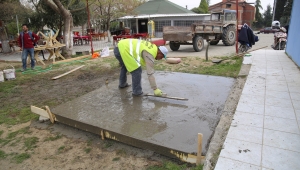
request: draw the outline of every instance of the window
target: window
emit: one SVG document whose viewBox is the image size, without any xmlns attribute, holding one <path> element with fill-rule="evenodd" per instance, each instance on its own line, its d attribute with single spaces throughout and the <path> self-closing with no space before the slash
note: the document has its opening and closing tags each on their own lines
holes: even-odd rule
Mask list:
<svg viewBox="0 0 300 170">
<path fill-rule="evenodd" d="M 231 21 L 232 20 L 232 16 L 231 13 L 226 13 L 225 16 L 225 21 Z"/>
<path fill-rule="evenodd" d="M 226 4 L 226 8 L 231 8 L 231 4 Z"/>
<path fill-rule="evenodd" d="M 174 22 L 174 26 L 183 26 L 187 27 L 192 26 L 190 25 L 194 23 L 198 21 L 194 20 L 177 20 L 175 21 Z"/>
<path fill-rule="evenodd" d="M 170 20 L 166 20 L 164 21 L 155 21 L 155 31 L 158 32 L 163 32 L 163 26 L 171 26 L 171 21 Z"/>
</svg>

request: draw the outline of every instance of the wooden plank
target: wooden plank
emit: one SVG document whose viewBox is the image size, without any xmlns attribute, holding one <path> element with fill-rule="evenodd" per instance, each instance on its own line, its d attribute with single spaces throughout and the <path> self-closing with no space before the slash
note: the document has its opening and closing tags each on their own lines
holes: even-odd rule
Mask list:
<svg viewBox="0 0 300 170">
<path fill-rule="evenodd" d="M 198 143 L 197 148 L 198 146 L 197 152 L 197 156 L 196 165 L 200 165 L 201 164 L 201 160 L 202 156 L 201 157 L 202 153 L 202 143 L 203 135 L 200 133 L 198 133 Z"/>
<path fill-rule="evenodd" d="M 39 115 L 50 119 L 50 118 L 47 111 L 45 110 L 32 105 L 31 106 L 31 112 L 32 112 Z"/>
<path fill-rule="evenodd" d="M 161 97 L 153 95 L 154 94 L 148 94 L 150 93 L 146 94 L 145 95 L 145 96 L 149 96 L 163 98 L 171 99 L 180 100 L 187 100 L 189 99 L 177 97 L 161 96 Z"/>
<path fill-rule="evenodd" d="M 71 73 L 85 66 L 86 65 L 82 65 L 69 71 L 65 73 L 58 76 L 51 78 L 54 80 L 55 80 L 66 75 Z"/>
<path fill-rule="evenodd" d="M 67 59 L 59 61 L 53 62 L 53 64 L 56 64 L 68 62 L 76 60 L 78 60 L 86 58 L 91 57 L 91 55 L 84 55 L 86 56 L 77 57 L 69 59 Z"/>
</svg>

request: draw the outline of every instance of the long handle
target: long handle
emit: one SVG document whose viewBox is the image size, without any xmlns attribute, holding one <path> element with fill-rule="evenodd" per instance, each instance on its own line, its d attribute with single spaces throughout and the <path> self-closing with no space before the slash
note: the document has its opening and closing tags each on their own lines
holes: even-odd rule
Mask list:
<svg viewBox="0 0 300 170">
<path fill-rule="evenodd" d="M 161 96 L 160 98 L 174 99 L 177 100 L 189 100 L 185 98 L 175 97 Z M 144 95 L 147 96 L 158 97 L 160 96 L 156 96 L 152 94 L 147 93 L 149 94 Z"/>
</svg>

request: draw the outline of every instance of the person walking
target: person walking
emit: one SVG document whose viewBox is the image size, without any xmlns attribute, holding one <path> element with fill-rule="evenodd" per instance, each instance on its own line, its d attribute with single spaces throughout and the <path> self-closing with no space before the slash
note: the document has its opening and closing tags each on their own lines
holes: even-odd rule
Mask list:
<svg viewBox="0 0 300 170">
<path fill-rule="evenodd" d="M 124 39 L 119 41 L 117 46 L 114 49 L 114 54 L 116 58 L 119 62 L 121 66 L 119 81 L 119 88 L 125 88 L 131 86 L 127 82 L 127 77 L 126 72 L 130 72 L 132 76 L 132 92 L 133 96 L 141 96 L 143 93 L 141 85 L 141 78 L 142 70 L 141 66 L 146 66 L 148 78 L 150 83 L 151 88 L 154 90 L 154 96 L 162 96 L 163 92 L 159 89 L 157 87 L 154 75 L 154 60 L 161 60 L 162 58 L 166 58 L 168 51 L 166 47 L 162 46 L 157 47 L 156 45 L 148 41 L 136 39 Z"/>
<path fill-rule="evenodd" d="M 28 26 L 27 24 L 23 24 L 22 27 L 23 32 L 20 33 L 19 38 L 19 43 L 20 51 L 22 51 L 22 62 L 23 66 L 21 70 L 22 72 L 26 70 L 27 62 L 27 57 L 29 53 L 31 60 L 31 69 L 34 69 L 35 65 L 34 52 L 34 46 L 39 39 L 39 37 L 34 33 L 30 31 L 28 31 Z"/>
</svg>

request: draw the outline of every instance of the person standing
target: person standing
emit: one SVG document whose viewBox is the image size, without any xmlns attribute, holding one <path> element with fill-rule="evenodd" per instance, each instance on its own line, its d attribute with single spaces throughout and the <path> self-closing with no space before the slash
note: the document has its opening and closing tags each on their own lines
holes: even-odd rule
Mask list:
<svg viewBox="0 0 300 170">
<path fill-rule="evenodd" d="M 22 51 L 22 63 L 23 65 L 21 70 L 22 72 L 26 70 L 27 64 L 27 57 L 29 53 L 31 60 L 31 69 L 34 69 L 35 65 L 34 52 L 34 46 L 39 39 L 39 37 L 34 33 L 30 31 L 28 31 L 28 25 L 23 23 L 22 28 L 23 31 L 22 31 L 19 36 L 19 41 L 20 51 Z"/>
<path fill-rule="evenodd" d="M 158 47 L 150 42 L 144 40 L 134 39 L 124 39 L 119 41 L 117 46 L 114 49 L 114 54 L 116 58 L 119 62 L 121 66 L 119 81 L 119 88 L 124 88 L 130 86 L 127 82 L 127 77 L 126 72 L 130 72 L 132 76 L 132 92 L 133 96 L 141 96 L 143 93 L 141 85 L 141 78 L 142 70 L 141 66 L 146 66 L 148 78 L 150 83 L 151 88 L 154 90 L 154 96 L 162 96 L 163 92 L 159 89 L 157 87 L 154 75 L 154 60 L 161 60 L 162 58 L 166 58 L 168 51 L 166 47 L 162 46 Z"/>
</svg>

